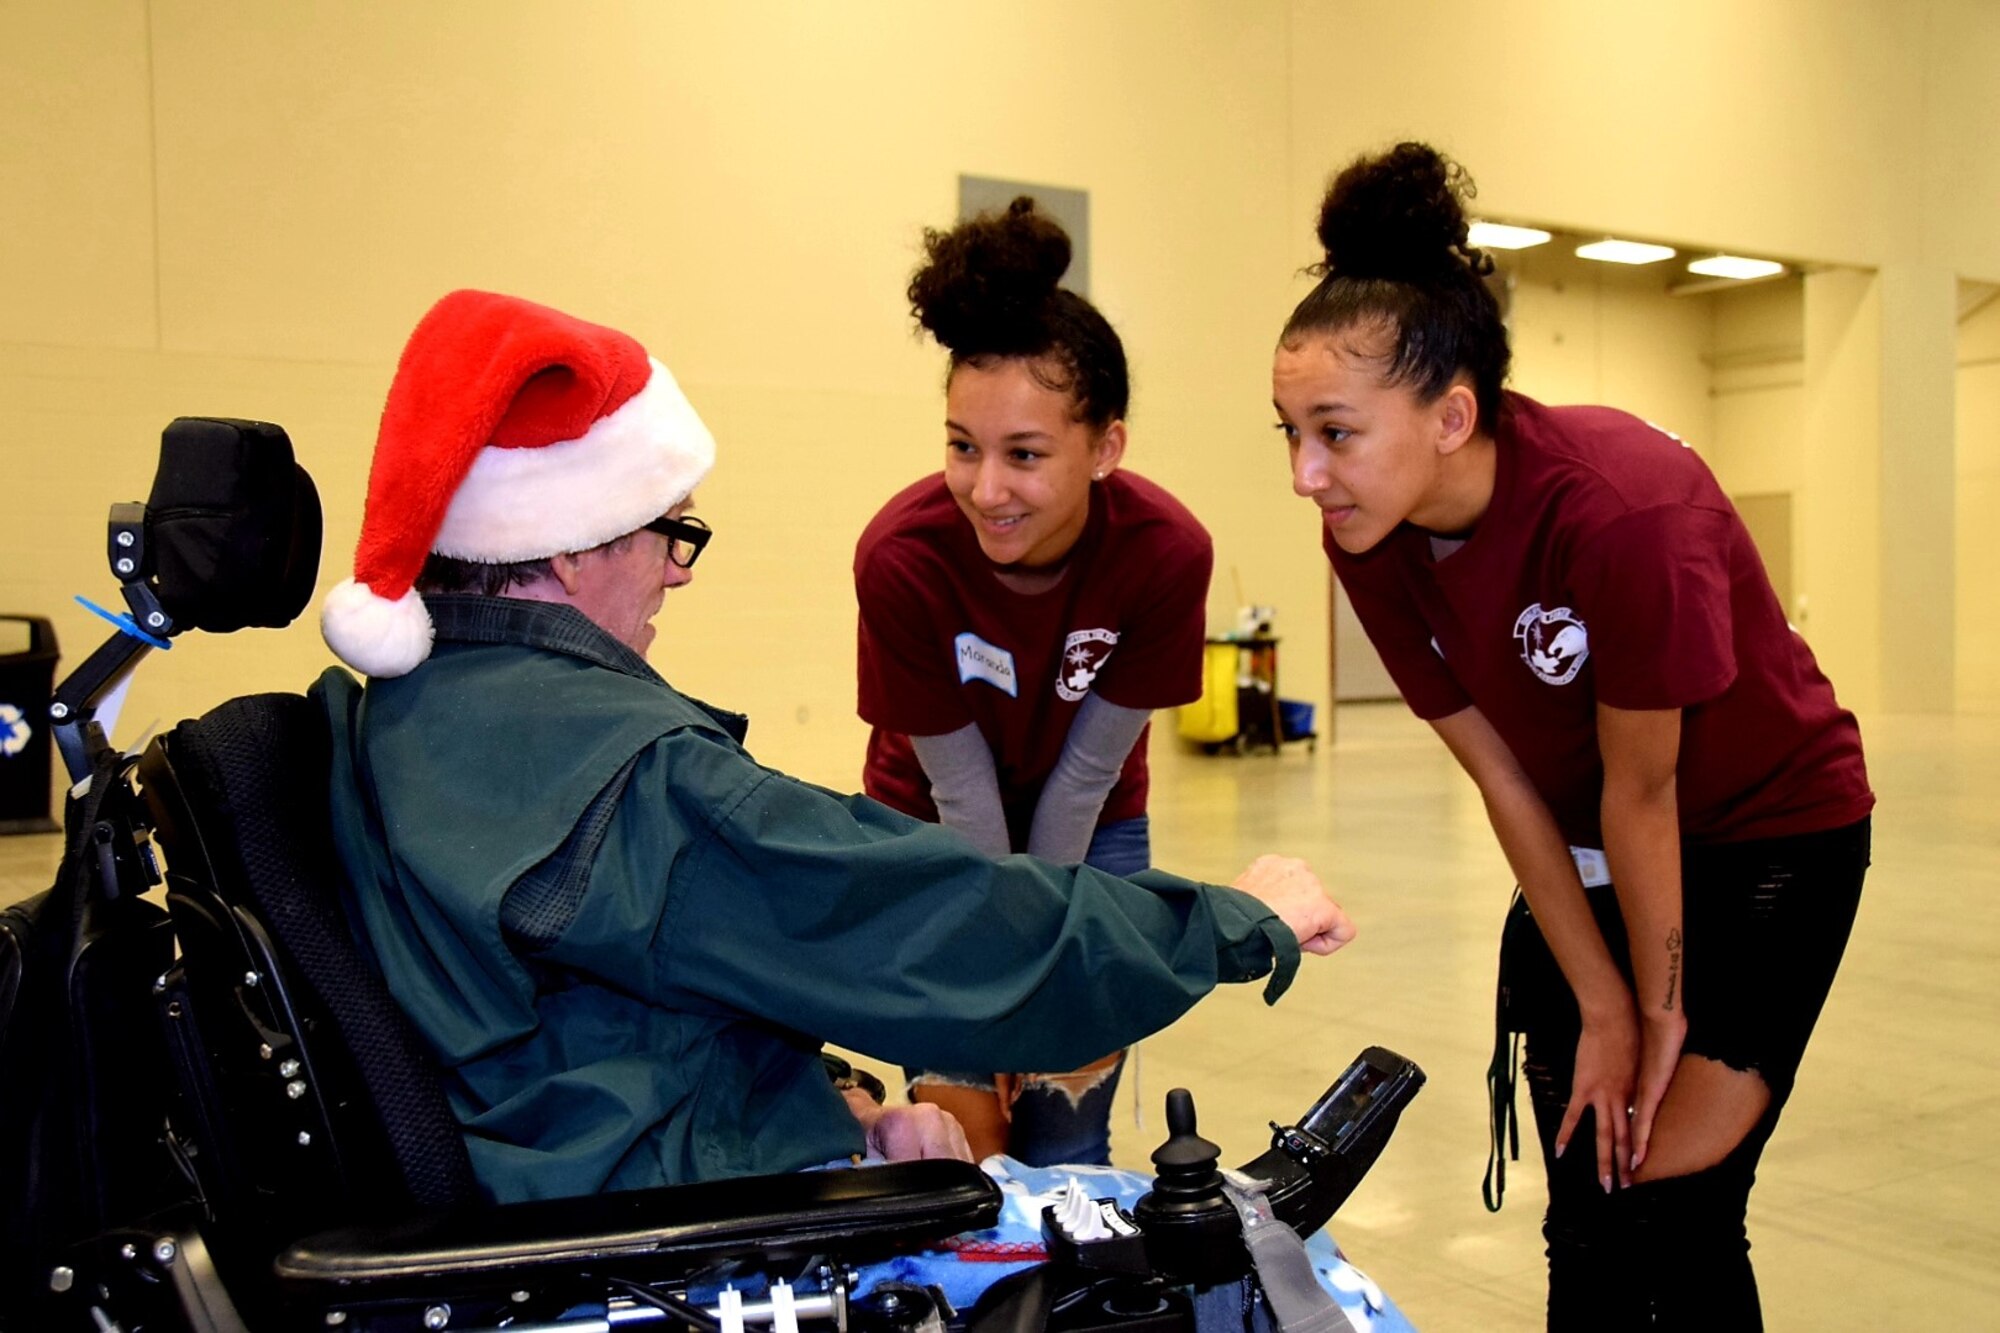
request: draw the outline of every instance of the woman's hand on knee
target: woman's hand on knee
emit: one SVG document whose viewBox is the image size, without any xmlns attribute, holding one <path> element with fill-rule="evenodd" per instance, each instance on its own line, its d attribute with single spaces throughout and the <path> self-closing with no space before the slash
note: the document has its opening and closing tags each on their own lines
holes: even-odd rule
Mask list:
<svg viewBox="0 0 2000 1333">
<path fill-rule="evenodd" d="M 1684 1013 L 1652 1010 L 1645 1014 L 1640 1024 L 1640 1050 L 1631 1112 L 1630 1169 L 1635 1174 L 1647 1157 L 1658 1111 L 1679 1066 L 1687 1025 Z"/>
<path fill-rule="evenodd" d="M 1630 1185 L 1630 1124 L 1629 1113 L 1641 1047 L 1636 1017 L 1627 996 L 1622 1003 L 1585 1013 L 1579 1041 L 1569 1102 L 1554 1142 L 1558 1158 L 1565 1152 L 1584 1111 L 1593 1111 L 1598 1179 L 1608 1193 L 1616 1184 Z"/>
</svg>

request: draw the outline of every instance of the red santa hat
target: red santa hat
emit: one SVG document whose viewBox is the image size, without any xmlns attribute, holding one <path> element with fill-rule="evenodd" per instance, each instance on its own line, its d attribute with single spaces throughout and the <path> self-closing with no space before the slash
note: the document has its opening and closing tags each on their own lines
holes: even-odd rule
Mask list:
<svg viewBox="0 0 2000 1333">
<path fill-rule="evenodd" d="M 643 527 L 685 499 L 713 465 L 714 440 L 666 368 L 626 334 L 518 298 L 464 289 L 443 297 L 418 324 L 403 353 L 386 402 L 375 451 L 354 572 L 327 596 L 322 612 L 323 636 L 340 658 L 371 677 L 404 675 L 429 656 L 434 629 L 414 585 L 429 552 L 474 563 L 511 563 L 589 549 Z"/>
</svg>

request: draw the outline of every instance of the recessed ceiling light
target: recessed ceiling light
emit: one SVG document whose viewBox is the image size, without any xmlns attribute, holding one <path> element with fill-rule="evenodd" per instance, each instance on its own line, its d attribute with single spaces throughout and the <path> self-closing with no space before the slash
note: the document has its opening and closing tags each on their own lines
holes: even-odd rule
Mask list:
<svg viewBox="0 0 2000 1333">
<path fill-rule="evenodd" d="M 1784 271 L 1784 264 L 1774 261 L 1727 255 L 1717 255 L 1712 257 L 1691 261 L 1687 267 L 1689 272 L 1705 276 L 1743 280 L 1773 276 Z"/>
<path fill-rule="evenodd" d="M 1673 257 L 1677 252 L 1670 246 L 1610 239 L 1579 245 L 1574 252 L 1578 258 L 1631 265 L 1649 264 Z"/>
<path fill-rule="evenodd" d="M 1485 249 L 1520 250 L 1543 244 L 1553 239 L 1551 233 L 1542 229 L 1479 221 L 1470 224 L 1468 242 L 1474 247 Z"/>
</svg>

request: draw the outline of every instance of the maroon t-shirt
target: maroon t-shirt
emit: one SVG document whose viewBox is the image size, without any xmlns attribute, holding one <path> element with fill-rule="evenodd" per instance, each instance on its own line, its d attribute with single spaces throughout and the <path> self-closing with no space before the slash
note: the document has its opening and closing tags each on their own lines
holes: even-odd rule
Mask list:
<svg viewBox="0 0 2000 1333">
<path fill-rule="evenodd" d="M 1434 720 L 1475 704 L 1505 740 L 1573 844 L 1598 847 L 1602 772 L 1594 708 L 1683 709 L 1677 788 L 1683 838 L 1706 844 L 1820 831 L 1854 822 L 1873 808 L 1856 720 L 1840 706 L 1805 642 L 1788 624 L 1746 529 L 1700 457 L 1674 437 L 1623 412 L 1597 407 L 1549 407 L 1509 393 L 1499 418 L 1495 488 L 1489 508 L 1465 544 L 1438 560 L 1428 533 L 1406 524 L 1360 557 L 1323 542 L 1356 612 L 1414 712 Z"/>
<path fill-rule="evenodd" d="M 917 482 L 891 499 L 859 538 L 854 567 L 859 608 L 859 714 L 873 726 L 863 780 L 867 794 L 909 814 L 935 821 L 939 815 L 908 737 L 946 734 L 976 722 L 993 754 L 1013 845 L 1024 846 L 1036 800 L 1062 749 L 1077 708 L 1091 690 L 1122 707 L 1149 710 L 1190 702 L 1199 696 L 1212 547 L 1206 529 L 1164 489 L 1122 469 L 1092 488 L 1091 512 L 1059 584 L 1043 592 L 1023 595 L 1002 585 L 939 474 Z M 1143 733 L 1106 801 L 1099 824 L 1135 817 L 1145 811 L 1148 777 Z"/>
</svg>

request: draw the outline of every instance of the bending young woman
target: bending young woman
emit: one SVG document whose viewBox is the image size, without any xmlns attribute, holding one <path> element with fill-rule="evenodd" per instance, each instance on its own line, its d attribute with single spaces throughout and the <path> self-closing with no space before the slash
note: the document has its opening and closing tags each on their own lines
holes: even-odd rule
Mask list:
<svg viewBox="0 0 2000 1333">
<path fill-rule="evenodd" d="M 1150 866 L 1145 735 L 1151 711 L 1198 697 L 1212 546 L 1204 529 L 1169 493 L 1119 468 L 1126 447 L 1127 368 L 1120 338 L 1089 301 L 1057 285 L 1070 260 L 1070 241 L 1059 225 L 1022 197 L 1003 212 L 926 234 L 926 258 L 908 288 L 915 319 L 951 354 L 946 386 L 944 467 L 893 496 L 860 537 L 854 567 L 859 609 L 859 714 L 873 726 L 863 782 L 869 795 L 915 816 L 944 822 L 995 858 L 1018 851 L 1129 875 Z M 912 1097 L 937 1103 L 958 1116 L 978 1157 L 1003 1150 L 1032 1165 L 1109 1162 L 1109 1109 L 1124 1056 L 1122 1051 L 1061 1075 L 912 1070 Z"/>
<path fill-rule="evenodd" d="M 1290 449 L 1294 491 L 1320 508 L 1326 551 L 1358 615 L 1414 712 L 1429 721 L 1476 784 L 1533 920 L 1502 948 L 1513 1027 L 1526 1033 L 1528 1082 L 1548 1174 L 1549 1323 L 1552 1328 L 1757 1327 L 1760 1316 L 1744 1227 L 1747 1194 L 1847 942 L 1869 857 L 1870 795 L 1857 726 L 1786 619 L 1743 524 L 1699 457 L 1674 436 L 1609 407 L 1549 407 L 1502 389 L 1510 355 L 1499 309 L 1482 280 L 1491 262 L 1468 246 L 1464 172 L 1423 144 L 1406 144 L 1351 165 L 1334 180 L 1321 209 L 1321 280 L 1292 313 L 1275 354 L 1274 399 Z"/>
</svg>

